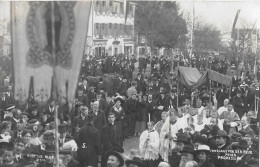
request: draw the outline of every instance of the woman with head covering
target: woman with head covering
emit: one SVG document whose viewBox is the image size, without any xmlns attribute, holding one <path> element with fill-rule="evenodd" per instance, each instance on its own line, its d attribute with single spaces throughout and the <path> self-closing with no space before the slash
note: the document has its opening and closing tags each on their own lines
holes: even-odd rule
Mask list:
<svg viewBox="0 0 260 167">
<path fill-rule="evenodd" d="M 123 145 L 123 138 L 124 140 L 123 129 L 124 121 L 123 121 L 125 116 L 125 112 L 122 106 L 122 105 L 124 102 L 123 97 L 121 96 L 117 96 L 114 101 L 115 103 L 115 105 L 110 109 L 110 113 L 111 112 L 115 114 L 115 124 L 117 128 L 118 136 L 118 140 L 121 146 Z"/>
</svg>

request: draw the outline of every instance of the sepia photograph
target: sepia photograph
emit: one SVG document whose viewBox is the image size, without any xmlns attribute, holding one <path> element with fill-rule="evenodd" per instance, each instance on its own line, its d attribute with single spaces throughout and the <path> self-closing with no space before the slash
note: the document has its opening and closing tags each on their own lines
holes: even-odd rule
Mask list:
<svg viewBox="0 0 260 167">
<path fill-rule="evenodd" d="M 10 0 L 0 0 L 0 167 L 259 167 L 260 50 L 260 0 L 251 1 L 235 0 L 86 0 L 57 1 L 41 0 L 37 1 L 31 0 L 14 1 Z"/>
</svg>

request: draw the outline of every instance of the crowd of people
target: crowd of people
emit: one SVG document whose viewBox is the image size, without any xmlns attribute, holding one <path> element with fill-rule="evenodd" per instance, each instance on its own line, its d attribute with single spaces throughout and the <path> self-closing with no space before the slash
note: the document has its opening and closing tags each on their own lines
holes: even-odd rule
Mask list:
<svg viewBox="0 0 260 167">
<path fill-rule="evenodd" d="M 242 79 L 234 76 L 231 89 L 223 85 L 217 84 L 212 85 L 212 90 L 206 85 L 194 90 L 179 86 L 177 91 L 176 77 L 171 71 L 172 63 L 169 57 L 151 58 L 139 57 L 139 68 L 135 70 L 135 64 L 137 60 L 134 56 L 128 57 L 120 56 L 116 57 L 91 57 L 83 62 L 79 84 L 76 91 L 74 108 L 70 110 L 67 100 L 56 102 L 54 98 L 50 99 L 46 106 L 40 106 L 31 96 L 26 106 L 20 107 L 14 97 L 13 86 L 9 78 L 5 77 L 0 102 L 1 117 L 0 138 L 0 166 L 16 167 L 31 166 L 44 167 L 55 166 L 57 162 L 55 158 L 55 125 L 54 113 L 58 111 L 59 157 L 59 165 L 73 167 L 97 166 L 108 167 L 188 167 L 256 167 L 259 163 L 259 105 L 255 99 L 259 99 L 259 87 L 249 74 Z M 132 148 L 128 157 L 124 155 L 124 144 L 126 140 L 134 137 L 139 137 L 139 148 Z M 227 68 L 225 62 L 220 62 L 215 70 L 220 70 L 225 75 Z M 205 68 L 202 62 L 195 61 L 191 65 L 200 69 Z M 147 64 L 151 64 L 151 76 L 146 75 Z M 172 66 L 185 65 L 182 61 L 177 63 Z M 133 76 L 134 71 L 139 71 L 136 77 Z M 112 75 L 114 79 L 106 79 Z"/>
</svg>

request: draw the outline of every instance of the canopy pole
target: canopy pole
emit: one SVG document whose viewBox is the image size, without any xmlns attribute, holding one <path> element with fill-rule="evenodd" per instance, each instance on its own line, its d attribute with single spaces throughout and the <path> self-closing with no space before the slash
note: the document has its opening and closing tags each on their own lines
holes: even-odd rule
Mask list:
<svg viewBox="0 0 260 167">
<path fill-rule="evenodd" d="M 213 102 L 210 100 L 212 99 L 212 95 L 211 84 L 211 80 L 209 78 L 209 84 L 210 92 L 209 90 L 210 94 L 210 95 L 209 99 L 210 97 L 209 102 Z"/>
</svg>

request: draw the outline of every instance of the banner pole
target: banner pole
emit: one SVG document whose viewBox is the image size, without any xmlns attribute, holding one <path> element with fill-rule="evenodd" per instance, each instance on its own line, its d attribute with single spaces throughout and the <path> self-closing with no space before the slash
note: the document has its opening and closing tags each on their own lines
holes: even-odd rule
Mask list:
<svg viewBox="0 0 260 167">
<path fill-rule="evenodd" d="M 54 85 L 53 83 L 54 89 L 54 93 L 56 96 L 56 97 L 55 101 L 58 102 L 57 85 L 56 67 L 57 62 L 56 55 L 55 32 L 55 19 L 54 8 L 55 2 L 52 1 L 51 4 L 51 27 L 52 43 L 52 47 L 53 65 L 53 75 Z M 55 111 L 54 115 L 55 121 L 55 161 L 56 167 L 59 167 L 59 151 L 58 134 L 58 116 L 57 103 L 55 106 Z"/>
</svg>

